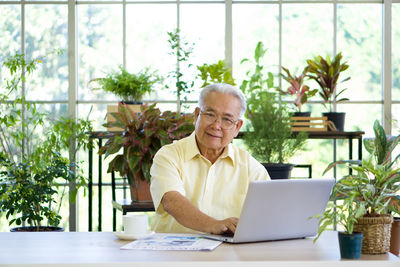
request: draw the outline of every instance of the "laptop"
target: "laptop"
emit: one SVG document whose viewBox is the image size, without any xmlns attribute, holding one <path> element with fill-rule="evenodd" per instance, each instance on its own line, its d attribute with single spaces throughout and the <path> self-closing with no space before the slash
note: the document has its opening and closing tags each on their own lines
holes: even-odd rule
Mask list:
<svg viewBox="0 0 400 267">
<path fill-rule="evenodd" d="M 204 237 L 231 243 L 238 243 L 302 238 L 316 235 L 318 230 L 318 220 L 310 217 L 316 214 L 320 214 L 324 212 L 329 199 L 332 188 L 334 184 L 334 179 L 327 179 L 294 179 L 255 181 L 250 183 L 236 230 L 233 236 L 221 235 L 204 235 Z"/>
</svg>

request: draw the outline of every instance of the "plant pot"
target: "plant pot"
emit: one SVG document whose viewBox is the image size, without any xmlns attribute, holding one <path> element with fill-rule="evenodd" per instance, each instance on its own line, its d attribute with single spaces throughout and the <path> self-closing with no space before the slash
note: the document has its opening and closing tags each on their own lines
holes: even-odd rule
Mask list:
<svg viewBox="0 0 400 267">
<path fill-rule="evenodd" d="M 390 215 L 382 214 L 376 217 L 364 217 L 358 218 L 357 222 L 354 225 L 354 232 L 363 232 L 362 254 L 384 254 L 390 250 L 390 246 L 391 226 L 394 218 Z"/>
<path fill-rule="evenodd" d="M 344 131 L 345 115 L 345 113 L 343 112 L 324 112 L 326 113 L 322 113 L 322 115 L 327 117 L 328 121 L 331 121 L 335 126 L 337 131 Z M 333 130 L 329 127 L 328 126 L 328 131 L 332 131 Z"/>
<path fill-rule="evenodd" d="M 11 227 L 10 232 L 64 232 L 64 228 L 53 226 L 39 226 L 39 230 L 34 226 L 24 226 L 22 227 L 18 227 L 12 228 Z"/>
<path fill-rule="evenodd" d="M 390 252 L 395 255 L 398 256 L 399 256 L 400 252 L 400 217 L 395 217 L 392 224 L 391 234 L 390 247 Z"/>
<path fill-rule="evenodd" d="M 263 163 L 261 164 L 265 167 L 268 172 L 271 179 L 289 179 L 290 177 L 291 172 L 294 166 L 293 164 L 269 163 Z"/>
<path fill-rule="evenodd" d="M 134 112 L 140 112 L 141 110 L 141 106 L 143 102 L 126 101 L 122 101 L 120 102 L 126 104 L 128 109 Z M 107 123 L 115 122 L 116 119 L 110 114 L 118 112 L 118 105 L 107 105 Z M 123 129 L 118 127 L 107 127 L 107 131 L 119 131 L 119 132 L 123 131 Z"/>
<path fill-rule="evenodd" d="M 293 117 L 309 117 L 311 116 L 311 112 L 294 112 L 293 115 Z"/>
<path fill-rule="evenodd" d="M 362 245 L 363 235 L 362 233 L 354 232 L 352 234 L 348 234 L 343 232 L 338 232 L 338 236 L 340 252 L 341 258 L 348 259 L 359 259 L 361 255 L 361 251 Z"/>
<path fill-rule="evenodd" d="M 131 200 L 135 202 L 147 202 L 152 201 L 151 195 L 150 192 L 150 183 L 144 180 L 135 177 L 134 180 L 134 185 L 130 185 Z"/>
</svg>

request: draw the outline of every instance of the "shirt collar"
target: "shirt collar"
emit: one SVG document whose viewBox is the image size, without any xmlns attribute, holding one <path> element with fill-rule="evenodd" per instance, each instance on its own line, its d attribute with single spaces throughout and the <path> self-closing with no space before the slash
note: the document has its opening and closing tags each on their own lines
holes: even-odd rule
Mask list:
<svg viewBox="0 0 400 267">
<path fill-rule="evenodd" d="M 186 148 L 185 158 L 185 162 L 192 159 L 197 156 L 201 156 L 201 154 L 197 145 L 195 137 L 195 132 L 193 132 L 188 138 L 188 145 Z M 232 146 L 232 144 L 228 144 L 228 145 L 219 158 L 220 159 L 230 158 L 232 163 L 233 165 L 235 161 L 234 153 L 234 150 Z"/>
</svg>

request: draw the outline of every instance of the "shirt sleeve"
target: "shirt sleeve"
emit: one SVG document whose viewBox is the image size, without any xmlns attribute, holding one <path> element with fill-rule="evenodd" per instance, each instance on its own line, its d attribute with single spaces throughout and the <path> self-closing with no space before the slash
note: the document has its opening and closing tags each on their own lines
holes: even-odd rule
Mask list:
<svg viewBox="0 0 400 267">
<path fill-rule="evenodd" d="M 169 146 L 164 146 L 157 152 L 153 160 L 153 163 L 150 171 L 151 179 L 150 191 L 156 212 L 160 213 L 164 210 L 160 205 L 163 195 L 167 192 L 172 191 L 176 191 L 180 193 L 184 196 L 186 196 L 183 183 L 180 173 L 179 168 L 179 157 L 176 152 Z"/>
<path fill-rule="evenodd" d="M 249 175 L 250 181 L 261 180 L 269 180 L 271 179 L 266 168 L 253 157 L 250 154 L 249 157 Z"/>
</svg>

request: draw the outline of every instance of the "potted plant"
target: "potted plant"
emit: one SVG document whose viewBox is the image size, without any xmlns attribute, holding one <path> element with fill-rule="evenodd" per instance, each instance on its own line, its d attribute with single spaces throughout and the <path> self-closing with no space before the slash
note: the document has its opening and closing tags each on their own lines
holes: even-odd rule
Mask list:
<svg viewBox="0 0 400 267">
<path fill-rule="evenodd" d="M 374 124 L 374 129 L 376 138 L 364 138 L 364 144 L 366 149 L 370 154 L 374 154 L 378 164 L 383 164 L 391 158 L 385 158 L 388 154 L 393 157 L 389 151 L 393 151 L 394 148 L 399 144 L 400 140 L 400 135 L 396 136 L 390 136 L 386 135 L 383 129 L 380 124 L 376 121 Z M 391 210 L 393 214 L 398 216 L 393 218 L 390 247 L 390 252 L 396 255 L 399 255 L 400 249 L 400 205 L 394 205 L 392 210 Z M 390 167 L 394 166 L 393 165 L 400 156 L 399 153 L 394 159 Z M 398 194 L 397 199 L 398 199 L 397 203 L 400 203 L 399 199 L 400 197 Z"/>
<path fill-rule="evenodd" d="M 302 106 L 307 102 L 309 98 L 315 95 L 318 91 L 318 89 L 310 90 L 309 86 L 303 84 L 305 78 L 308 71 L 308 67 L 305 67 L 302 72 L 300 76 L 292 75 L 288 69 L 282 66 L 282 70 L 287 74 L 281 74 L 282 78 L 287 81 L 290 85 L 285 92 L 278 88 L 278 91 L 283 95 L 294 95 L 295 97 L 294 103 L 298 111 L 294 113 L 293 116 L 299 116 L 310 117 L 311 112 L 302 112 Z"/>
<path fill-rule="evenodd" d="M 304 147 L 307 138 L 306 133 L 302 132 L 294 136 L 291 129 L 290 121 L 291 115 L 286 104 L 282 102 L 278 93 L 274 89 L 273 80 L 273 76 L 271 72 L 264 74 L 264 67 L 261 61 L 267 51 L 259 41 L 255 50 L 254 59 L 254 72 L 247 72 L 249 79 L 242 82 L 241 89 L 247 97 L 247 108 L 246 117 L 250 122 L 243 137 L 244 142 L 248 147 L 253 156 L 265 166 L 269 173 L 272 179 L 289 178 L 292 169 L 294 165 L 286 163 L 289 158 L 297 151 Z M 250 60 L 244 59 L 242 63 Z"/>
<path fill-rule="evenodd" d="M 62 200 L 66 192 L 66 186 L 59 187 L 61 183 L 69 183 L 75 186 L 70 192 L 71 201 L 74 201 L 78 189 L 86 184 L 85 178 L 75 171 L 76 165 L 60 154 L 68 149 L 69 143 L 79 141 L 77 148 L 82 145 L 86 147 L 89 143 L 88 137 L 84 133 L 92 128 L 89 120 L 84 123 L 72 121 L 66 118 L 59 118 L 53 121 L 48 118 L 48 114 L 39 112 L 35 104 L 27 103 L 24 95 L 21 96 L 21 82 L 26 80 L 28 74 L 33 72 L 42 59 L 35 59 L 27 62 L 23 55 L 18 54 L 6 60 L 3 64 L 10 72 L 11 77 L 7 80 L 0 96 L 1 105 L 0 120 L 0 144 L 2 148 L 0 155 L 0 208 L 9 220 L 9 225 L 26 223 L 31 226 L 20 228 L 14 228 L 19 231 L 46 231 L 50 229 L 63 230 L 57 226 L 62 218 L 59 214 Z M 10 99 L 10 95 L 15 95 L 16 99 Z M 57 201 L 56 197 L 60 197 L 61 201 Z"/>
<path fill-rule="evenodd" d="M 154 105 L 142 105 L 140 113 L 131 112 L 125 105 L 119 102 L 118 112 L 112 114 L 117 121 L 109 123 L 110 125 L 122 128 L 123 132 L 114 132 L 105 145 L 99 149 L 99 154 L 107 156 L 118 153 L 109 163 L 108 172 L 117 171 L 123 177 L 127 177 L 131 188 L 131 195 L 132 201 L 147 201 L 151 200 L 149 189 L 150 173 L 149 173 L 153 158 L 157 151 L 164 145 L 181 138 L 193 132 L 194 128 L 192 115 L 180 115 L 179 113 L 168 111 L 162 112 Z"/>
<path fill-rule="evenodd" d="M 349 99 L 347 98 L 338 98 L 346 89 L 346 88 L 339 91 L 337 89 L 337 84 L 341 83 L 350 79 L 350 77 L 346 78 L 341 81 L 339 81 L 340 74 L 348 69 L 349 65 L 345 62 L 341 62 L 342 58 L 342 54 L 338 53 L 333 59 L 332 61 L 328 54 L 325 59 L 319 55 L 313 59 L 307 59 L 308 67 L 308 77 L 314 80 L 319 84 L 320 88 L 319 94 L 323 100 L 323 103 L 325 107 L 329 105 L 329 112 L 323 113 L 323 116 L 327 116 L 329 121 L 333 122 L 338 131 L 343 131 L 344 129 L 345 113 L 341 112 L 333 112 L 333 103 L 338 103 Z"/>
<path fill-rule="evenodd" d="M 341 258 L 350 259 L 356 259 L 360 258 L 362 244 L 363 234 L 359 232 L 354 232 L 354 225 L 361 216 L 363 215 L 364 211 L 363 203 L 359 203 L 354 200 L 354 196 L 349 197 L 342 200 L 338 201 L 336 196 L 339 195 L 342 189 L 345 185 L 342 183 L 336 183 L 332 191 L 331 196 L 324 214 L 318 214 L 312 217 L 319 219 L 319 224 L 318 235 L 315 237 L 314 242 L 319 238 L 322 233 L 336 223 L 343 229 L 338 232 L 338 238 Z"/>
<path fill-rule="evenodd" d="M 395 163 L 400 157 L 392 155 L 393 150 L 400 140 L 400 136 L 388 141 L 383 129 L 379 122 L 375 120 L 374 127 L 375 136 L 374 140 L 365 146 L 370 153 L 368 158 L 362 160 L 361 165 L 359 161 L 339 161 L 331 163 L 324 172 L 324 174 L 333 167 L 339 164 L 347 163 L 356 174 L 350 174 L 341 179 L 338 183 L 343 186 L 336 196 L 336 200 L 343 200 L 352 196 L 357 203 L 361 203 L 364 208 L 364 212 L 362 217 L 358 218 L 354 226 L 355 231 L 359 231 L 363 233 L 363 242 L 362 253 L 367 254 L 378 254 L 388 252 L 390 247 L 390 236 L 391 226 L 393 219 L 390 211 L 398 211 L 400 206 L 400 201 L 396 195 L 400 190 L 400 168 L 395 168 Z"/>
<path fill-rule="evenodd" d="M 234 79 L 232 77 L 231 70 L 226 68 L 226 64 L 224 60 L 219 60 L 217 63 L 213 64 L 204 64 L 200 66 L 197 66 L 197 70 L 198 69 L 200 73 L 198 76 L 203 82 L 202 86 L 200 87 L 204 87 L 212 83 L 224 83 L 228 84 L 235 85 Z"/>
<path fill-rule="evenodd" d="M 122 103 L 129 104 L 128 108 L 136 112 L 140 111 L 140 105 L 143 105 L 142 99 L 144 95 L 152 92 L 154 84 L 161 80 L 158 76 L 151 72 L 149 68 L 145 68 L 137 73 L 129 73 L 124 67 L 120 66 L 118 71 L 113 71 L 102 78 L 97 78 L 93 79 L 88 83 L 97 83 L 97 87 L 94 87 L 95 90 L 102 89 L 103 91 L 112 93 L 121 98 Z M 113 121 L 112 112 L 117 112 L 118 106 L 116 105 L 107 105 L 107 122 Z M 119 131 L 122 129 L 116 128 L 111 128 L 107 131 Z"/>
</svg>

